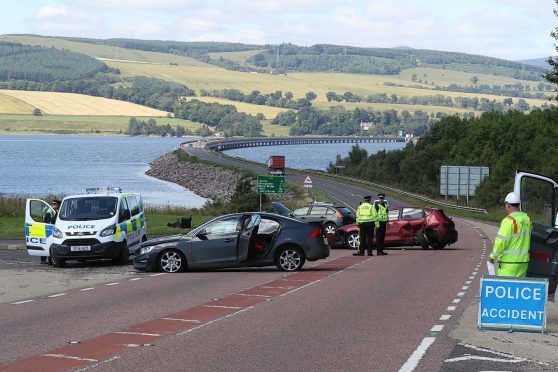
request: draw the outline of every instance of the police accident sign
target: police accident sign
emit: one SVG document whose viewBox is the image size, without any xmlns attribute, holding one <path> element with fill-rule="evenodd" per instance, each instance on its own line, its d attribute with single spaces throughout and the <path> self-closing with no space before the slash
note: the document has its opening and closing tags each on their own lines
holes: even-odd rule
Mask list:
<svg viewBox="0 0 558 372">
<path fill-rule="evenodd" d="M 500 277 L 484 275 L 481 279 L 481 292 L 478 319 L 478 329 L 490 329 L 536 331 L 544 332 L 546 325 L 546 312 L 548 283 L 548 279 Z"/>
</svg>

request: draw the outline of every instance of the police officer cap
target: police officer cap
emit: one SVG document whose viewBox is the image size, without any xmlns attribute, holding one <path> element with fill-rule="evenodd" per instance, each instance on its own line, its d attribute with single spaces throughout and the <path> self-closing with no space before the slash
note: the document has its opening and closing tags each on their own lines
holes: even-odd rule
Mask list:
<svg viewBox="0 0 558 372">
<path fill-rule="evenodd" d="M 385 198 L 385 194 L 384 193 L 380 193 L 379 195 L 378 193 L 378 198 Z"/>
<path fill-rule="evenodd" d="M 504 201 L 507 203 L 512 204 L 518 204 L 520 203 L 520 199 L 518 195 L 514 192 L 509 192 L 511 193 L 508 193 Z"/>
<path fill-rule="evenodd" d="M 52 202 L 52 204 L 61 204 L 61 201 L 57 199 L 54 199 Z"/>
<path fill-rule="evenodd" d="M 372 199 L 370 195 L 366 195 L 365 197 L 364 195 L 364 200 L 366 201 L 370 201 Z"/>
</svg>

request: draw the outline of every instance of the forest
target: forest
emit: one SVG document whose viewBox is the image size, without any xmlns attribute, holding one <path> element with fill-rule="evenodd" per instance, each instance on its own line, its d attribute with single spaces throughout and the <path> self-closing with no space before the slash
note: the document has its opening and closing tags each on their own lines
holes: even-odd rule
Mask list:
<svg viewBox="0 0 558 372">
<path fill-rule="evenodd" d="M 558 137 L 558 109 L 552 108 L 524 113 L 517 111 L 484 113 L 480 117 L 464 119 L 454 116 L 448 117 L 432 124 L 429 132 L 424 135 L 417 144 L 409 143 L 403 150 L 389 151 L 381 151 L 371 156 L 364 149 L 354 146 L 348 156 L 344 158 L 338 157 L 334 163 L 329 163 L 328 172 L 335 172 L 335 165 L 344 165 L 345 174 L 367 180 L 411 190 L 433 197 L 439 196 L 440 167 L 444 165 L 465 166 L 486 166 L 490 168 L 490 174 L 476 190 L 477 197 L 473 198 L 473 206 L 486 208 L 500 205 L 505 195 L 512 189 L 515 171 L 522 169 L 558 178 L 558 147 L 555 142 Z"/>
</svg>

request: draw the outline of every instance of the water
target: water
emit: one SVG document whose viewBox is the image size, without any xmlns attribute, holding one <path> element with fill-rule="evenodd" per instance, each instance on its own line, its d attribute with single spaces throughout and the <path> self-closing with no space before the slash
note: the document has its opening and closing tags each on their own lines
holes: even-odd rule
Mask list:
<svg viewBox="0 0 558 372">
<path fill-rule="evenodd" d="M 0 137 L 0 194 L 11 196 L 31 196 L 42 197 L 48 195 L 65 195 L 83 193 L 87 187 L 120 187 L 125 191 L 139 192 L 147 205 L 171 205 L 189 207 L 202 207 L 206 200 L 181 186 L 151 177 L 144 174 L 149 167 L 148 163 L 163 154 L 176 149 L 186 138 L 134 137 L 117 136 L 4 135 Z"/>
<path fill-rule="evenodd" d="M 236 149 L 224 151 L 227 155 L 234 156 L 257 162 L 265 163 L 270 155 L 284 155 L 286 158 L 286 166 L 290 168 L 301 169 L 308 169 L 325 170 L 330 162 L 335 162 L 336 156 L 340 155 L 345 158 L 355 144 L 349 143 L 333 143 L 330 144 L 292 145 L 270 146 L 256 147 Z M 395 150 L 403 148 L 406 144 L 403 142 L 387 142 L 385 143 L 359 143 L 359 147 L 367 150 L 368 154 L 374 154 L 382 150 Z"/>
</svg>

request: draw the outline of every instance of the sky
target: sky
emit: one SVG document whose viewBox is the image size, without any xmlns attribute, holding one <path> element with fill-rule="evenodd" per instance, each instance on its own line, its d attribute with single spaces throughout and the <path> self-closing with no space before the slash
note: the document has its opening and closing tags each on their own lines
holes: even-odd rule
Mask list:
<svg viewBox="0 0 558 372">
<path fill-rule="evenodd" d="M 2 0 L 2 11 L 0 15 L 0 34 L 36 34 L 48 36 L 67 36 L 105 39 L 110 38 L 129 38 L 155 40 L 236 42 L 248 44 L 269 44 L 292 43 L 297 45 L 332 44 L 365 47 L 408 47 L 469 53 L 515 60 L 556 56 L 555 40 L 549 35 L 558 25 L 558 19 L 553 13 L 553 9 L 558 7 L 553 0 L 328 0 L 98 0 Z"/>
</svg>

